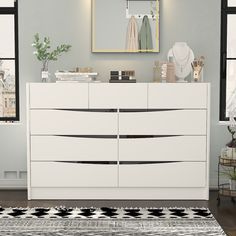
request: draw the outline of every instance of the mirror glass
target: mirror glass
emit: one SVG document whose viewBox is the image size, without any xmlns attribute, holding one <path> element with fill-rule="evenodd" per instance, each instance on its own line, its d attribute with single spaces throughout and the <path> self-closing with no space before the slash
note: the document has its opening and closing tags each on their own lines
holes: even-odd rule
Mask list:
<svg viewBox="0 0 236 236">
<path fill-rule="evenodd" d="M 231 7 L 235 7 L 236 5 L 236 0 L 228 0 L 228 6 Z"/>
<path fill-rule="evenodd" d="M 146 52 L 150 53 L 155 52 L 159 52 L 159 0 L 92 0 L 93 31 L 92 40 L 92 52 L 122 52 L 133 53 Z"/>
</svg>

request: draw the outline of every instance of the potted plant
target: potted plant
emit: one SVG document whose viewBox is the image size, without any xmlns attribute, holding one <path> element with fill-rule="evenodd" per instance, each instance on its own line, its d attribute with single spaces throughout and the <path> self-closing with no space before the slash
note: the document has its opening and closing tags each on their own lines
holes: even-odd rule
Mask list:
<svg viewBox="0 0 236 236">
<path fill-rule="evenodd" d="M 72 45 L 63 44 L 59 46 L 57 46 L 55 50 L 51 51 L 49 51 L 51 48 L 50 42 L 51 44 L 51 42 L 49 37 L 45 37 L 41 43 L 41 41 L 38 33 L 34 35 L 34 41 L 32 45 L 36 50 L 35 49 L 34 53 L 39 61 L 42 61 L 42 75 L 41 73 L 42 78 L 42 82 L 46 82 L 49 77 L 48 69 L 48 65 L 49 61 L 56 61 L 61 54 L 70 50 L 71 46 Z"/>
<path fill-rule="evenodd" d="M 229 158 L 236 159 L 236 140 L 234 136 L 236 132 L 234 128 L 230 126 L 228 126 L 228 131 L 230 132 L 231 136 L 231 140 L 230 142 L 226 144 L 227 148 L 227 155 Z"/>
<path fill-rule="evenodd" d="M 221 173 L 224 175 L 228 177 L 229 178 L 229 182 L 230 190 L 236 191 L 236 168 L 232 168 L 234 169 L 229 169 Z"/>
</svg>

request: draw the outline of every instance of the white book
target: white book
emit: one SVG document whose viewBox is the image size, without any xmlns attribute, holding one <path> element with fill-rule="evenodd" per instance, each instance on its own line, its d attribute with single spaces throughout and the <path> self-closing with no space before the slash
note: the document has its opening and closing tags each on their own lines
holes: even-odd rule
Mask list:
<svg viewBox="0 0 236 236">
<path fill-rule="evenodd" d="M 102 82 L 98 80 L 84 81 L 75 81 L 71 80 L 73 81 L 65 80 L 57 80 L 56 83 L 98 83 Z"/>
<path fill-rule="evenodd" d="M 54 74 L 57 76 L 86 76 L 84 75 L 91 76 L 96 76 L 99 74 L 96 72 L 61 72 L 59 71 Z"/>
</svg>

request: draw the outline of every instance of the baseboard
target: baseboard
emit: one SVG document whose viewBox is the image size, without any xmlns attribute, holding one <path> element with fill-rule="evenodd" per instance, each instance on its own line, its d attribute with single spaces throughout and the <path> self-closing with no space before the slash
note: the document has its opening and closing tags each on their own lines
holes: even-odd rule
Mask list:
<svg viewBox="0 0 236 236">
<path fill-rule="evenodd" d="M 0 189 L 13 189 L 11 190 L 18 189 L 27 189 L 27 184 L 26 180 L 22 179 L 18 180 L 7 180 L 3 179 L 5 180 L 0 179 Z"/>
<path fill-rule="evenodd" d="M 214 178 L 210 178 L 210 190 L 217 190 L 218 188 L 218 178 L 216 177 Z"/>
<path fill-rule="evenodd" d="M 123 200 L 149 200 L 209 200 L 209 192 L 207 188 L 173 188 L 111 188 L 65 188 L 61 187 L 55 188 L 44 188 L 40 187 L 38 188 L 32 188 L 28 190 L 28 199 L 47 200 L 64 199 L 73 200 L 78 199 L 82 200 L 86 199 L 95 200 L 100 200 L 107 199 L 114 200 L 118 199 Z"/>
<path fill-rule="evenodd" d="M 23 190 L 27 190 L 27 185 L 26 180 L 1 180 L 0 178 L 0 189 L 13 190 L 19 190 L 17 189 Z M 218 186 L 216 185 L 211 185 L 210 188 L 210 190 L 215 191 L 213 190 L 218 190 Z"/>
</svg>

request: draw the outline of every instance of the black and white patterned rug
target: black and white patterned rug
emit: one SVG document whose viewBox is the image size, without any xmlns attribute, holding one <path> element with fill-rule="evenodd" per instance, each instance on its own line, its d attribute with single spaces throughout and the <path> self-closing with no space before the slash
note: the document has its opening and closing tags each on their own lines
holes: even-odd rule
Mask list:
<svg viewBox="0 0 236 236">
<path fill-rule="evenodd" d="M 205 208 L 106 208 L 65 208 L 61 207 L 57 208 L 0 208 L 0 235 L 13 236 L 101 236 L 186 236 L 227 236 L 214 218 L 210 211 Z"/>
</svg>

